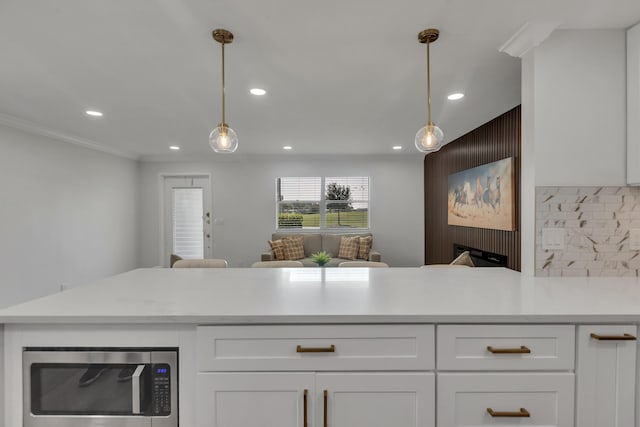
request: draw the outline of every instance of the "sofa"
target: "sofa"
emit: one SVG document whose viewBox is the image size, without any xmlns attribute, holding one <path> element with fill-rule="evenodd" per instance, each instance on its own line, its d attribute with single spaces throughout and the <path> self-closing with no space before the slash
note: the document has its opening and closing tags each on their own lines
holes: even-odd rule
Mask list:
<svg viewBox="0 0 640 427">
<path fill-rule="evenodd" d="M 272 235 L 272 241 L 278 240 L 288 236 L 301 235 L 304 237 L 303 242 L 304 254 L 305 258 L 298 260 L 306 267 L 317 267 L 317 264 L 311 261 L 311 255 L 324 250 L 332 257 L 326 267 L 336 267 L 342 262 L 351 260 L 338 257 L 342 236 L 352 237 L 353 236 L 372 236 L 372 233 L 335 233 L 331 234 L 311 233 L 287 233 L 277 232 Z M 261 261 L 275 261 L 275 257 L 272 250 L 261 253 Z M 369 255 L 368 261 L 381 262 L 381 254 L 372 249 Z"/>
</svg>

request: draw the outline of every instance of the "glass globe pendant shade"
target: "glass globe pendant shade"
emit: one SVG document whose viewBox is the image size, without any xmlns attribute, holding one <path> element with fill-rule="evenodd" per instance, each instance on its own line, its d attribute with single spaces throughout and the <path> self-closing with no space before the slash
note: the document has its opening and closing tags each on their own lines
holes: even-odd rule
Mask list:
<svg viewBox="0 0 640 427">
<path fill-rule="evenodd" d="M 238 140 L 237 135 L 234 130 L 230 128 L 225 124 L 220 124 L 210 132 L 209 141 L 210 146 L 215 153 L 231 153 L 235 152 L 238 146 Z"/>
<path fill-rule="evenodd" d="M 425 153 L 430 153 L 438 151 L 442 146 L 444 135 L 441 129 L 431 122 L 429 124 L 418 131 L 415 138 L 415 145 L 418 150 Z"/>
</svg>

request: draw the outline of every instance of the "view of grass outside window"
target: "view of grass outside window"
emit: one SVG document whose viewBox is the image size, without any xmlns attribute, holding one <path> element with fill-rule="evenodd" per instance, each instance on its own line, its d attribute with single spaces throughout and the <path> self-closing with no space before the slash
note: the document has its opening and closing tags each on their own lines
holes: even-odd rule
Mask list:
<svg viewBox="0 0 640 427">
<path fill-rule="evenodd" d="M 365 229 L 369 228 L 369 177 L 282 177 L 277 179 L 277 201 L 278 205 L 277 222 L 279 229 L 297 228 L 308 229 L 341 229 L 346 228 Z"/>
</svg>

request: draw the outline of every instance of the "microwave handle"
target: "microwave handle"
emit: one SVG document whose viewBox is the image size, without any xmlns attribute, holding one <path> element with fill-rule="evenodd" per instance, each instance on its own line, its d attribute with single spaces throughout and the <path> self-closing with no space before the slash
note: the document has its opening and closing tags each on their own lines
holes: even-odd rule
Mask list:
<svg viewBox="0 0 640 427">
<path fill-rule="evenodd" d="M 146 365 L 142 364 L 137 366 L 132 376 L 132 414 L 141 414 L 141 403 L 140 399 L 141 393 L 141 376 Z"/>
</svg>

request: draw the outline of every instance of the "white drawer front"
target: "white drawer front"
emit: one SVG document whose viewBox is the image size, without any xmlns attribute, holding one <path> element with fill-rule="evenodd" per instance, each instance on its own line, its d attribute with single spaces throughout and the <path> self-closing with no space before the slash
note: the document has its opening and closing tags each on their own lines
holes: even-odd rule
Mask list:
<svg viewBox="0 0 640 427">
<path fill-rule="evenodd" d="M 574 368 L 575 342 L 575 328 L 571 325 L 518 325 L 514 326 L 504 325 L 438 325 L 438 370 L 570 370 Z"/>
<path fill-rule="evenodd" d="M 434 329 L 433 325 L 310 325 L 306 326 L 202 326 L 197 328 L 197 362 L 199 371 L 288 371 L 311 370 L 315 371 L 334 370 L 433 370 L 435 366 Z M 328 351 L 332 345 L 334 351 Z"/>
<path fill-rule="evenodd" d="M 437 427 L 487 426 L 522 426 L 573 427 L 574 381 L 574 374 L 566 373 L 527 373 L 523 374 L 507 373 L 492 373 L 488 374 L 476 373 L 447 373 L 438 375 L 437 408 Z M 528 418 L 515 415 L 529 414 Z M 489 408 L 495 413 L 493 417 L 489 412 Z M 505 417 L 498 415 L 511 415 Z"/>
</svg>

